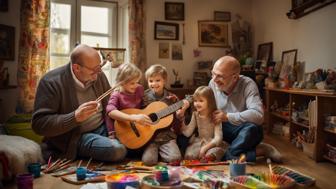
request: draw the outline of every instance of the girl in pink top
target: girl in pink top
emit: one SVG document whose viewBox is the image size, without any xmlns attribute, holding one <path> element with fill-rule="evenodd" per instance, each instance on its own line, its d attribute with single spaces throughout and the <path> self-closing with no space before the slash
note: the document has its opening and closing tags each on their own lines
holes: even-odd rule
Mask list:
<svg viewBox="0 0 336 189">
<path fill-rule="evenodd" d="M 114 120 L 118 120 L 127 121 L 138 123 L 144 125 L 148 125 L 151 123 L 151 119 L 147 115 L 141 114 L 127 114 L 119 111 L 128 108 L 135 108 L 142 109 L 142 101 L 144 93 L 144 89 L 142 85 L 139 84 L 139 80 L 140 80 L 142 76 L 142 72 L 133 64 L 127 63 L 128 64 L 123 64 L 119 67 L 116 78 L 116 84 L 120 83 L 120 87 L 115 90 L 111 95 L 107 106 L 106 111 L 108 115 L 111 119 L 107 119 L 107 125 L 109 132 L 110 137 L 114 138 L 114 126 L 113 124 Z"/>
</svg>

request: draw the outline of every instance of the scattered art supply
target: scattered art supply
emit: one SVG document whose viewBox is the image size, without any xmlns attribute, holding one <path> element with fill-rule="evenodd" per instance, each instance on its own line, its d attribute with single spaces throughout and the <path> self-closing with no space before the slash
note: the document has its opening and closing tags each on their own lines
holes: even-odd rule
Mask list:
<svg viewBox="0 0 336 189">
<path fill-rule="evenodd" d="M 18 174 L 16 178 L 17 184 L 17 188 L 20 189 L 33 189 L 33 175 L 31 174 L 19 174 L 19 176 Z"/>
<path fill-rule="evenodd" d="M 80 180 L 78 180 L 77 175 L 77 173 L 75 174 L 66 175 L 61 177 L 63 181 L 73 184 L 82 184 L 94 182 L 104 182 L 105 180 L 105 175 L 102 173 L 94 171 L 87 170 L 85 175 L 85 178 L 86 179 Z M 84 177 L 83 175 L 80 175 L 80 179 L 83 177 Z M 79 168 L 83 168 L 85 167 L 81 167 Z"/>
<path fill-rule="evenodd" d="M 40 175 L 41 169 L 41 164 L 39 163 L 32 163 L 28 165 L 28 172 L 32 174 L 33 174 L 34 178 L 40 177 L 41 173 Z"/>
<path fill-rule="evenodd" d="M 282 166 L 273 166 L 272 169 L 274 174 L 283 175 L 285 175 L 293 179 L 298 185 L 303 187 L 310 186 L 314 184 L 315 184 L 315 179 L 306 175 L 303 174 L 297 171 L 295 171 L 286 167 Z"/>
<path fill-rule="evenodd" d="M 267 162 L 271 176 L 273 174 L 271 162 L 271 159 L 269 158 L 267 158 Z"/>
<path fill-rule="evenodd" d="M 262 182 L 255 178 L 251 176 L 236 176 L 238 177 L 233 177 L 230 183 L 230 187 L 231 186 L 235 188 L 249 188 L 253 189 L 258 188 L 266 189 L 270 188 L 267 184 Z"/>
<path fill-rule="evenodd" d="M 77 168 L 76 172 L 76 176 L 78 181 L 85 180 L 87 172 L 87 169 L 83 167 L 78 167 L 80 168 Z"/>
<path fill-rule="evenodd" d="M 154 175 L 148 175 L 143 178 L 141 184 L 141 189 L 178 189 L 182 188 L 182 183 L 180 179 L 171 179 L 171 177 L 168 181 L 162 182 L 157 181 Z"/>
<path fill-rule="evenodd" d="M 128 187 L 139 188 L 140 184 L 140 178 L 135 174 L 120 173 L 118 174 L 114 174 L 105 176 L 105 180 L 107 184 L 107 189 L 124 189 Z"/>
<path fill-rule="evenodd" d="M 58 177 L 63 176 L 76 173 L 77 167 L 78 166 L 71 166 L 65 169 L 56 171 L 50 174 L 53 175 L 51 176 Z"/>
<path fill-rule="evenodd" d="M 291 178 L 287 176 L 283 175 L 271 174 L 266 173 L 263 173 L 259 174 L 255 174 L 252 176 L 260 181 L 265 183 L 271 187 L 269 188 L 283 188 L 281 189 L 289 188 L 293 187 L 295 185 L 295 181 Z"/>
</svg>

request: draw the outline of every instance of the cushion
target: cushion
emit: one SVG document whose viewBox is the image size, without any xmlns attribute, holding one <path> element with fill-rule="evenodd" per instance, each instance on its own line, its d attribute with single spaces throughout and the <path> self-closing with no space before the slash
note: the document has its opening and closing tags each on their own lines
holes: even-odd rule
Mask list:
<svg viewBox="0 0 336 189">
<path fill-rule="evenodd" d="M 9 164 L 7 165 L 4 164 L 1 166 L 3 170 L 0 171 L 4 173 L 5 172 L 13 174 L 4 176 L 11 176 L 21 173 L 27 172 L 27 164 L 38 162 L 43 163 L 43 160 L 40 145 L 33 141 L 20 136 L 0 135 L 0 154 L 4 154 L 6 157 L 2 157 L 2 159 L 8 158 L 6 159 L 8 160 L 0 161 Z M 7 167 L 7 170 L 4 170 L 4 167 Z M 1 180 L 5 178 L 0 178 Z"/>
</svg>

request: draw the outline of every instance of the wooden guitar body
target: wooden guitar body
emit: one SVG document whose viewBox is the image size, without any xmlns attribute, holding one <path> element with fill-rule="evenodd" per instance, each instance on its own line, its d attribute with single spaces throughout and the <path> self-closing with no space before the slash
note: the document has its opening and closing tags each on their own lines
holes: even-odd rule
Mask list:
<svg viewBox="0 0 336 189">
<path fill-rule="evenodd" d="M 146 126 L 141 125 L 127 121 L 120 121 L 116 120 L 114 125 L 117 137 L 123 145 L 130 149 L 135 149 L 139 148 L 143 146 L 151 139 L 154 134 L 156 130 L 168 127 L 172 123 L 173 119 L 173 115 L 172 114 L 162 117 L 160 115 L 160 111 L 168 107 L 165 103 L 158 101 L 151 103 L 144 109 L 125 109 L 121 111 L 127 114 L 143 114 L 148 115 L 151 119 L 153 123 L 152 125 Z M 132 123 L 135 128 L 136 129 L 132 128 Z"/>
</svg>

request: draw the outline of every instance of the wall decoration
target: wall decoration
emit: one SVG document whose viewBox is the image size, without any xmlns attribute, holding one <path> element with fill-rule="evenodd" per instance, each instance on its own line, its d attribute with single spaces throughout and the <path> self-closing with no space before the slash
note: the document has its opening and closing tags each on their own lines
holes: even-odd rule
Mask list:
<svg viewBox="0 0 336 189">
<path fill-rule="evenodd" d="M 228 41 L 228 27 L 227 23 L 220 21 L 198 21 L 199 39 L 199 46 L 212 47 L 227 47 L 229 46 Z"/>
<path fill-rule="evenodd" d="M 15 33 L 15 29 L 14 27 L 0 24 L 0 60 L 14 60 L 15 48 L 15 39 L 14 41 Z"/>
<path fill-rule="evenodd" d="M 262 67 L 267 67 L 269 63 L 270 62 L 272 61 L 273 51 L 273 43 L 271 42 L 267 43 L 260 44 L 258 45 L 257 60 L 255 61 L 259 62 L 261 68 Z"/>
<path fill-rule="evenodd" d="M 170 51 L 169 50 L 169 43 L 159 43 L 159 58 L 161 59 L 165 59 L 169 58 Z"/>
<path fill-rule="evenodd" d="M 8 0 L 0 0 L 0 11 L 3 12 L 7 12 L 8 10 Z"/>
<path fill-rule="evenodd" d="M 194 72 L 193 75 L 194 86 L 196 87 L 204 85 L 207 86 L 211 78 L 207 72 Z"/>
<path fill-rule="evenodd" d="M 174 43 L 176 44 L 172 44 L 172 60 L 183 60 L 183 56 L 182 45 L 178 43 Z"/>
<path fill-rule="evenodd" d="M 154 32 L 154 39 L 159 40 L 178 40 L 179 38 L 179 25 L 175 23 L 161 22 L 155 21 Z"/>
<path fill-rule="evenodd" d="M 218 11 L 214 11 L 214 20 L 217 21 L 221 21 L 230 22 L 231 20 L 231 14 L 230 12 Z"/>
<path fill-rule="evenodd" d="M 291 49 L 293 50 L 283 51 L 282 54 L 282 60 L 281 58 L 282 66 L 281 71 L 279 77 L 280 78 L 285 80 L 291 78 L 289 78 L 293 73 L 294 68 L 297 57 L 297 49 Z"/>
<path fill-rule="evenodd" d="M 165 2 L 165 19 L 168 20 L 179 20 L 183 21 L 184 19 L 184 3 L 170 2 Z"/>
<path fill-rule="evenodd" d="M 112 69 L 113 68 L 116 68 L 120 66 L 120 65 L 124 63 L 124 58 L 126 49 L 120 48 L 94 48 L 99 51 L 102 56 L 104 58 L 102 59 L 108 61 L 105 63 L 111 64 Z"/>
</svg>

